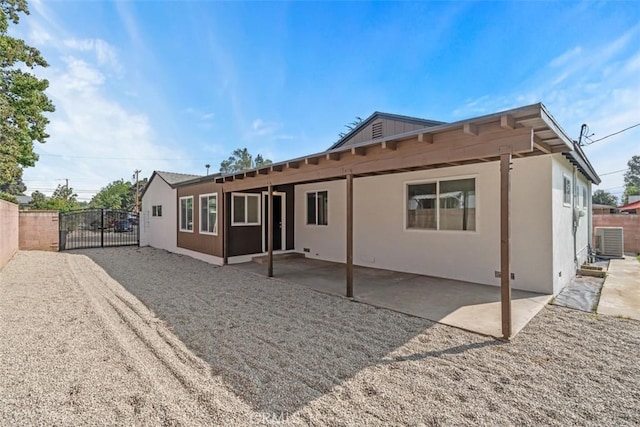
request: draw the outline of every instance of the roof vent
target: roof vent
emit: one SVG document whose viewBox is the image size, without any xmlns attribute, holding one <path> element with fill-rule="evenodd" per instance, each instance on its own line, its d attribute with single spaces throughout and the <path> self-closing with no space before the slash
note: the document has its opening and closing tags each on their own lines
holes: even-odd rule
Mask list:
<svg viewBox="0 0 640 427">
<path fill-rule="evenodd" d="M 377 122 L 372 124 L 372 139 L 382 138 L 383 136 L 383 122 Z"/>
</svg>

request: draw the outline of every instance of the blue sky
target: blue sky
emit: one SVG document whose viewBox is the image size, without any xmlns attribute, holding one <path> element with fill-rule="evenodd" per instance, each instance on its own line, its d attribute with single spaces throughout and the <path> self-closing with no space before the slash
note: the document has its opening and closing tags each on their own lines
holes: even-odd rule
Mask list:
<svg viewBox="0 0 640 427">
<path fill-rule="evenodd" d="M 51 65 L 37 74 L 50 80 L 49 94 L 58 108 L 51 118 L 49 142 L 36 148 L 42 159 L 23 174 L 30 192 L 38 188 L 48 193 L 66 178 L 85 200 L 112 180 L 129 179 L 136 168 L 146 177 L 155 169 L 204 175 L 207 162 L 214 172 L 234 148 L 243 147 L 277 161 L 325 150 L 357 115 L 364 118 L 375 110 L 444 121 L 453 121 L 543 101 L 569 135 L 577 139 L 582 122 L 588 124 L 594 140 L 640 122 L 640 2 L 246 2 L 30 2 L 31 12 L 12 32 L 40 49 Z M 621 170 L 633 154 L 640 154 L 640 126 L 620 135 L 596 143 L 584 149 L 599 173 Z M 622 194 L 623 173 L 604 174 L 600 188 Z"/>
</svg>

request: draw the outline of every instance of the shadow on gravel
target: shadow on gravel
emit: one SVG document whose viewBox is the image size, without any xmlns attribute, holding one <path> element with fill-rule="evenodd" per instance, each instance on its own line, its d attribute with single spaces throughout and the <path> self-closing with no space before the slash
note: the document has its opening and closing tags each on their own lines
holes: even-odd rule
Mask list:
<svg viewBox="0 0 640 427">
<path fill-rule="evenodd" d="M 306 288 L 256 275 L 230 267 L 217 267 L 188 257 L 150 248 L 106 248 L 74 252 L 89 257 L 164 320 L 191 350 L 210 364 L 213 374 L 222 376 L 231 389 L 248 402 L 257 410 L 286 417 L 371 365 L 394 363 L 458 353 L 500 343 L 488 338 L 476 337 L 479 343 L 461 345 L 447 349 L 439 348 L 439 343 L 433 342 L 434 351 L 422 354 L 393 354 L 398 348 L 433 326 L 433 322 L 315 292 Z"/>
</svg>

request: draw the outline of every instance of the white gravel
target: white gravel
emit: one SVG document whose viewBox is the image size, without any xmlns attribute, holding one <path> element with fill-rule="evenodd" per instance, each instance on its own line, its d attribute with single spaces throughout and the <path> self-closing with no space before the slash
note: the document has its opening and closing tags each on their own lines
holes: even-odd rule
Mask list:
<svg viewBox="0 0 640 427">
<path fill-rule="evenodd" d="M 428 425 L 523 424 L 640 425 L 640 322 L 551 307 L 546 308 L 509 344 L 424 320 L 318 293 L 303 287 L 228 267 L 219 268 L 190 258 L 149 248 L 108 248 L 65 254 L 20 252 L 0 274 L 0 424 L 138 424 L 159 425 L 167 422 L 188 425 L 256 423 L 330 425 Z M 83 255 L 89 256 L 134 296 L 134 298 Z M 188 351 L 164 326 L 164 321 L 197 357 Z M 137 299 L 151 309 L 161 320 L 156 319 Z"/>
</svg>

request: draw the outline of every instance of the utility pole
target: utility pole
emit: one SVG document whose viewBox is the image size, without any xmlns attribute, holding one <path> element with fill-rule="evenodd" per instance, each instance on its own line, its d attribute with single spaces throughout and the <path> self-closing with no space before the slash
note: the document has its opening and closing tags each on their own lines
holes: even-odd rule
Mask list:
<svg viewBox="0 0 640 427">
<path fill-rule="evenodd" d="M 65 180 L 66 182 L 66 186 L 65 184 L 67 191 L 69 188 L 69 179 L 67 178 Z"/>
<path fill-rule="evenodd" d="M 206 170 L 206 175 L 209 175 L 209 172 L 210 164 L 206 164 L 205 166 Z"/>
<path fill-rule="evenodd" d="M 133 177 L 134 177 L 136 182 L 135 199 L 135 212 L 138 213 L 139 211 L 139 173 L 142 171 L 135 169 Z"/>
</svg>

